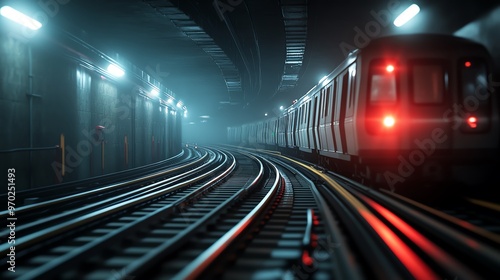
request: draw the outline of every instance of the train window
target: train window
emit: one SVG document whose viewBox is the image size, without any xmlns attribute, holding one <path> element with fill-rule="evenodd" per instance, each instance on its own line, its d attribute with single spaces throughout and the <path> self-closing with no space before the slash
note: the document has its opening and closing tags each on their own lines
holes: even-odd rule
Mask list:
<svg viewBox="0 0 500 280">
<path fill-rule="evenodd" d="M 439 62 L 419 62 L 412 64 L 411 68 L 413 89 L 413 102 L 416 104 L 440 104 L 444 101 L 445 85 L 445 72 L 444 65 Z"/>
<path fill-rule="evenodd" d="M 398 65 L 387 59 L 379 59 L 371 62 L 369 72 L 368 83 L 368 104 L 366 113 L 365 124 L 367 131 L 372 134 L 383 133 L 392 133 L 397 130 L 398 103 L 397 83 L 398 69 Z"/>
<path fill-rule="evenodd" d="M 395 103 L 397 99 L 396 82 L 396 74 L 394 70 L 394 66 L 391 64 L 386 65 L 382 65 L 377 61 L 372 63 L 370 71 L 370 85 L 369 102 L 373 104 L 382 103 L 386 104 Z"/>
</svg>

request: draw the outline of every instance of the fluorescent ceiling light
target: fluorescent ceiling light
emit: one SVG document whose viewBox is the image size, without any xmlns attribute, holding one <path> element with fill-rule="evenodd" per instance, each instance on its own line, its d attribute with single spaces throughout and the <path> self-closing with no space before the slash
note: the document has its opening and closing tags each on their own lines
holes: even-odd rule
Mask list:
<svg viewBox="0 0 500 280">
<path fill-rule="evenodd" d="M 395 26 L 400 27 L 407 23 L 410 20 L 419 13 L 420 9 L 418 5 L 414 4 L 412 4 L 397 17 L 393 22 Z"/>
<path fill-rule="evenodd" d="M 153 88 L 150 93 L 151 95 L 155 97 L 159 95 L 159 91 L 157 89 Z"/>
<path fill-rule="evenodd" d="M 113 64 L 110 64 L 107 69 L 108 72 L 113 75 L 117 77 L 120 77 L 124 75 L 124 71 L 120 68 L 117 66 Z"/>
<path fill-rule="evenodd" d="M 9 6 L 3 6 L 0 10 L 0 14 L 5 17 L 32 30 L 37 30 L 42 27 L 42 24 L 38 21 L 16 10 Z"/>
</svg>

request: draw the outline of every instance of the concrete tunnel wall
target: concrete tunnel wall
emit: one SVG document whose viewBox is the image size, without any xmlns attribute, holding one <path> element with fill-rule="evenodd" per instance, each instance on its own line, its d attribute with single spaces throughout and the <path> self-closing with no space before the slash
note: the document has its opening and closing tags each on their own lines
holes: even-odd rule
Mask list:
<svg viewBox="0 0 500 280">
<path fill-rule="evenodd" d="M 142 86 L 125 78 L 126 81 L 118 81 L 108 78 L 65 55 L 64 50 L 53 44 L 36 44 L 27 42 L 0 32 L 0 152 L 0 172 L 7 176 L 7 169 L 15 168 L 16 180 L 16 190 L 20 190 L 87 178 L 140 166 L 168 158 L 179 153 L 181 149 L 181 123 L 182 116 L 157 101 L 139 94 Z M 26 151 L 4 152 L 30 147 L 30 91 L 36 97 L 32 97 L 32 148 L 60 146 L 60 137 L 64 134 L 65 162 L 65 174 L 62 176 L 62 149 L 39 150 L 30 152 Z M 29 48 L 31 48 L 33 81 L 31 91 L 29 75 L 30 71 Z M 97 126 L 105 126 L 102 130 L 96 129 Z M 128 141 L 128 152 L 126 147 Z"/>
</svg>

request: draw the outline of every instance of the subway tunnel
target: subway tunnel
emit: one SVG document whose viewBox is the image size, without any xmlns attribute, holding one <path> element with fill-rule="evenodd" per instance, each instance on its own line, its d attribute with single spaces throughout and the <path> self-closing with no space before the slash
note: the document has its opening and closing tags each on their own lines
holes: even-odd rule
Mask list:
<svg viewBox="0 0 500 280">
<path fill-rule="evenodd" d="M 55 0 L 21 1 L 0 0 L 0 170 L 8 182 L 0 193 L 10 202 L 15 200 L 12 190 L 19 193 L 18 207 L 27 209 L 56 198 L 49 190 L 70 189 L 68 196 L 120 184 L 146 169 L 150 169 L 151 184 L 155 185 L 178 175 L 162 175 L 159 166 L 189 155 L 202 161 L 215 162 L 226 157 L 241 160 L 237 165 L 248 172 L 253 158 L 242 160 L 246 149 L 291 157 L 308 163 L 288 163 L 317 168 L 318 174 L 306 180 L 319 187 L 331 182 L 323 174 L 336 172 L 370 188 L 399 195 L 412 195 L 443 208 L 459 207 L 440 196 L 453 196 L 464 189 L 464 195 L 490 199 L 494 206 L 480 202 L 492 209 L 498 209 L 499 197 L 494 194 L 500 178 L 497 171 L 500 142 L 499 110 L 500 70 L 500 5 L 492 1 L 365 1 L 290 0 L 270 1 L 219 0 L 201 1 L 147 0 L 107 1 Z M 349 111 L 353 103 L 368 104 L 378 97 L 384 105 L 394 100 L 400 119 L 383 119 L 383 129 L 406 121 L 404 137 L 380 137 L 378 128 L 370 127 L 381 107 L 364 111 L 358 117 Z M 297 256 L 303 269 L 310 260 L 305 253 L 316 237 L 330 242 L 329 237 L 312 234 L 318 216 L 316 208 L 310 206 L 297 223 L 309 220 L 301 251 L 272 251 L 273 256 Z M 281 182 L 271 189 L 280 193 L 276 204 L 287 204 L 287 193 L 302 193 L 303 189 L 290 190 L 296 170 L 275 171 Z M 380 70 L 368 62 L 372 49 L 399 61 Z M 131 262 L 125 269 L 101 268 L 124 280 L 129 270 L 132 275 L 150 275 Z M 500 261 L 496 252 L 485 256 L 477 249 L 477 260 L 484 260 L 484 271 L 499 272 L 492 267 Z M 475 276 L 475 269 L 450 273 L 455 266 L 443 264 L 446 277 Z M 405 51 L 398 52 L 398 46 L 405 45 L 418 55 L 406 65 L 402 62 Z M 294 259 L 282 279 L 302 278 Z M 385 274 L 365 262 L 359 262 L 379 278 L 398 274 L 398 268 Z M 414 17 L 400 25 L 396 20 L 408 7 L 413 7 Z M 176 213 L 189 213 L 186 207 L 194 202 L 176 202 Z M 391 40 L 386 38 L 417 38 L 428 36 L 428 42 Z M 439 116 L 425 128 L 424 113 Z M 315 268 L 317 279 L 331 278 L 321 268 Z M 456 177 L 442 189 L 434 194 L 435 185 Z M 371 96 L 366 98 L 342 97 L 358 92 Z M 423 276 L 408 265 L 411 278 Z M 299 208 L 310 200 L 294 198 Z M 385 84 L 382 74 L 397 77 Z M 275 275 L 268 271 L 258 275 L 272 279 Z M 427 92 L 438 92 L 442 86 L 443 99 Z M 393 88 L 401 97 L 387 97 Z M 492 226 L 496 235 L 492 239 L 499 243 L 497 226 Z M 380 147 L 383 151 L 383 159 L 374 153 Z M 474 46 L 470 54 L 461 44 Z M 402 150 L 392 149 L 395 143 L 405 146 Z M 227 156 L 226 147 L 239 156 Z M 360 132 L 354 124 L 361 124 L 366 131 Z M 138 182 L 133 188 L 140 189 L 145 185 Z M 330 214 L 321 214 L 322 224 Z M 424 52 L 432 53 L 431 58 L 422 57 Z M 365 203 L 377 210 L 374 201 Z M 268 167 L 266 173 L 274 174 L 274 168 Z M 242 189 L 250 189 L 248 179 Z M 61 279 L 75 276 L 68 272 Z M 381 90 L 372 89 L 377 82 Z M 364 76 L 371 79 L 365 86 Z M 449 63 L 448 57 L 458 58 Z M 469 202 L 480 203 L 472 197 Z M 238 274 L 232 271 L 227 278 Z"/>
<path fill-rule="evenodd" d="M 265 114 L 278 115 L 280 106 L 287 106 L 306 92 L 320 79 L 330 71 L 353 49 L 364 47 L 372 38 L 401 33 L 434 33 L 455 34 L 484 43 L 495 59 L 495 78 L 499 68 L 498 41 L 495 35 L 498 7 L 489 1 L 464 2 L 459 5 L 449 1 L 416 3 L 422 7 L 421 14 L 405 26 L 397 28 L 389 21 L 407 5 L 399 1 L 332 3 L 325 1 L 246 2 L 242 1 L 109 1 L 105 3 L 90 1 L 27 1 L 18 8 L 43 23 L 43 27 L 34 32 L 2 16 L 2 133 L 1 137 L 2 167 L 18 166 L 22 186 L 31 187 L 90 177 L 156 161 L 179 151 L 181 143 L 221 143 L 225 141 L 226 127 L 263 118 Z M 111 62 L 125 70 L 125 77 L 114 78 L 106 69 Z M 62 177 L 61 152 L 55 146 L 66 146 L 66 169 Z M 176 104 L 169 104 L 168 98 L 174 98 Z M 160 91 L 158 98 L 150 93 Z"/>
</svg>

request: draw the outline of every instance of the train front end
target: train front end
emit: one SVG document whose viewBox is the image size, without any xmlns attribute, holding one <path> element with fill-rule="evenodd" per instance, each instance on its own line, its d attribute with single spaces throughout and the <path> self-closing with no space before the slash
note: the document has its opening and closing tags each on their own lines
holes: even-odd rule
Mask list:
<svg viewBox="0 0 500 280">
<path fill-rule="evenodd" d="M 490 172 L 497 167 L 499 144 L 499 114 L 497 93 L 500 89 L 492 79 L 492 60 L 484 46 L 463 39 L 447 36 L 405 36 L 395 39 L 385 38 L 371 44 L 369 49 L 363 50 L 360 57 L 362 76 L 359 87 L 358 112 L 358 126 L 357 132 L 359 160 L 372 169 L 376 169 L 377 180 L 392 188 L 410 182 L 441 182 L 450 181 L 472 185 L 495 174 Z"/>
</svg>

